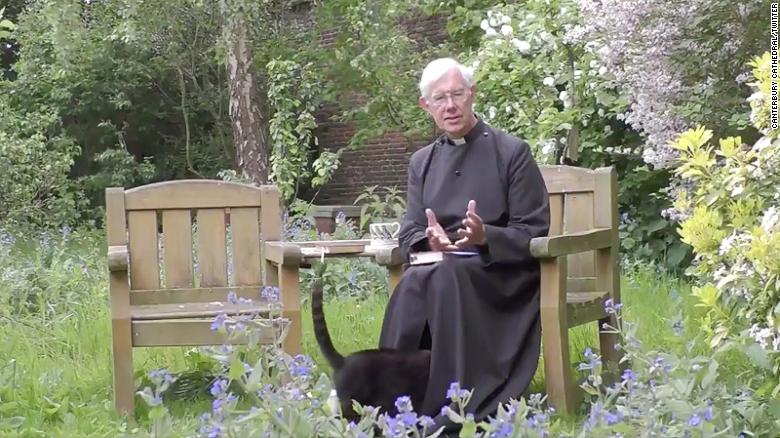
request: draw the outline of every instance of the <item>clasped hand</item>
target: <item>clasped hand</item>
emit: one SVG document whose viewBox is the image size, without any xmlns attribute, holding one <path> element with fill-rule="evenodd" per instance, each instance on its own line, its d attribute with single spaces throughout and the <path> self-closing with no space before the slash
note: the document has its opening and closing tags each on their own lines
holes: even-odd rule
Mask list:
<svg viewBox="0 0 780 438">
<path fill-rule="evenodd" d="M 436 251 L 456 251 L 471 246 L 486 244 L 485 227 L 483 221 L 476 213 L 476 201 L 470 200 L 467 207 L 466 217 L 462 222 L 463 227 L 458 229 L 457 233 L 459 240 L 453 243 L 437 220 L 434 212 L 430 209 L 426 209 L 426 213 L 428 224 L 426 230 L 426 234 L 431 250 Z"/>
</svg>

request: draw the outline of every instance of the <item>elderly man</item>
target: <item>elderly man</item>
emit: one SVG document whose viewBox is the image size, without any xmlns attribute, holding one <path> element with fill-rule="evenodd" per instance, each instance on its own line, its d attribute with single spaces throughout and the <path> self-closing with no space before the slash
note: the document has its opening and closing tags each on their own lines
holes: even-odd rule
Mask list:
<svg viewBox="0 0 780 438">
<path fill-rule="evenodd" d="M 380 338 L 380 347 L 407 349 L 431 349 L 430 379 L 424 405 L 415 407 L 418 412 L 436 417 L 438 425 L 448 424 L 447 419 L 439 414 L 452 381 L 475 392 L 466 410 L 480 420 L 496 411 L 498 404 L 522 396 L 536 371 L 540 350 L 540 267 L 529 251 L 529 239 L 546 235 L 549 227 L 548 194 L 541 174 L 527 143 L 488 125 L 473 114 L 472 105 L 477 91 L 470 71 L 453 59 L 443 58 L 432 62 L 422 71 L 419 105 L 430 114 L 443 133 L 437 140 L 411 155 L 408 173 L 407 211 L 402 221 L 399 243 L 406 256 L 423 251 L 444 252 L 442 261 L 412 266 L 403 275 L 388 304 Z"/>
</svg>

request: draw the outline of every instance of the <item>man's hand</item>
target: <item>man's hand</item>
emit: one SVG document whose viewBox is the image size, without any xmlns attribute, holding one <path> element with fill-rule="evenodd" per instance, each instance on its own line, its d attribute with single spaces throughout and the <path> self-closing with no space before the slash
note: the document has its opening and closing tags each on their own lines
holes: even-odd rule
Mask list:
<svg viewBox="0 0 780 438">
<path fill-rule="evenodd" d="M 481 218 L 476 213 L 476 203 L 474 200 L 470 200 L 467 207 L 466 218 L 461 222 L 465 228 L 460 228 L 457 232 L 460 239 L 454 243 L 457 248 L 463 248 L 478 245 L 482 245 L 487 244 L 484 224 Z"/>
<path fill-rule="evenodd" d="M 453 245 L 451 241 L 444 230 L 438 222 L 434 213 L 430 208 L 425 210 L 428 222 L 428 226 L 426 229 L 426 235 L 428 239 L 430 249 L 433 251 L 449 251 L 458 250 L 457 246 Z"/>
</svg>

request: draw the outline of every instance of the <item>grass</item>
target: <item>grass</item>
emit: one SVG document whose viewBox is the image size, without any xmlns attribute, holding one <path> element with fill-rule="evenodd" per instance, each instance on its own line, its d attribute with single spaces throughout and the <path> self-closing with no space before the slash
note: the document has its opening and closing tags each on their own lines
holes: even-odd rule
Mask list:
<svg viewBox="0 0 780 438">
<path fill-rule="evenodd" d="M 0 436 L 113 436 L 130 435 L 146 426 L 144 408 L 138 410 L 138 421 L 129 423 L 114 413 L 112 405 L 111 374 L 111 336 L 103 253 L 93 249 L 103 247 L 88 239 L 80 246 L 70 247 L 43 258 L 33 253 L 0 256 L 0 329 L 4 335 L 0 347 Z M 677 279 L 639 271 L 623 278 L 622 285 L 625 317 L 639 323 L 639 338 L 649 349 L 683 349 L 685 337 L 675 336 L 671 323 L 679 311 L 688 316 L 694 315 L 689 288 Z M 343 297 L 327 300 L 325 308 L 330 328 L 338 349 L 345 353 L 376 345 L 387 296 L 374 296 L 366 299 Z M 175 371 L 191 369 L 193 364 L 187 348 L 134 349 L 134 364 L 139 376 L 163 366 Z M 179 430 L 196 430 L 198 415 L 209 409 L 209 400 L 167 400 Z M 598 347 L 595 323 L 569 331 L 573 364 L 581 360 L 583 350 L 588 346 Z M 324 363 L 312 335 L 309 302 L 304 302 L 304 351 L 320 365 Z M 543 391 L 542 362 L 529 391 Z M 16 311 L 20 302 L 28 304 L 25 313 Z M 685 327 L 689 336 L 696 333 L 696 326 Z"/>
</svg>

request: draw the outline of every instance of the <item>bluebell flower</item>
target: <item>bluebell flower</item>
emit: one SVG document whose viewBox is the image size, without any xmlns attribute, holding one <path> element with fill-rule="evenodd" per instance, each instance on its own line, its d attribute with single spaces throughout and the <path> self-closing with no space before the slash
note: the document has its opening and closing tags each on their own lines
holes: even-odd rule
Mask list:
<svg viewBox="0 0 780 438">
<path fill-rule="evenodd" d="M 618 411 L 615 413 L 609 411 L 605 413 L 604 418 L 607 423 L 607 425 L 613 425 L 623 421 L 623 414 Z"/>
<path fill-rule="evenodd" d="M 615 314 L 619 313 L 622 307 L 622 303 L 615 304 L 612 298 L 608 298 L 604 303 L 604 309 L 606 313 L 611 314 Z"/>
<path fill-rule="evenodd" d="M 224 326 L 227 316 L 223 313 L 221 313 L 216 316 L 214 320 L 210 326 L 210 330 L 213 331 L 217 331 Z"/>
<path fill-rule="evenodd" d="M 459 382 L 452 382 L 446 394 L 447 398 L 453 401 L 464 398 L 468 395 L 469 391 L 461 388 Z"/>
<path fill-rule="evenodd" d="M 701 416 L 697 413 L 694 413 L 690 418 L 688 421 L 688 426 L 693 427 L 695 427 L 701 424 L 702 420 Z"/>
<path fill-rule="evenodd" d="M 711 406 L 709 406 L 702 413 L 705 420 L 706 421 L 712 421 L 714 417 L 713 410 Z"/>
<path fill-rule="evenodd" d="M 310 374 L 313 367 L 313 364 L 310 358 L 301 354 L 299 354 L 294 357 L 289 369 L 290 373 L 293 377 L 308 377 Z"/>
<path fill-rule="evenodd" d="M 413 412 L 403 412 L 397 416 L 401 423 L 407 428 L 414 427 L 417 423 L 418 419 L 416 414 Z"/>
<path fill-rule="evenodd" d="M 406 396 L 401 396 L 396 399 L 395 404 L 396 408 L 399 413 L 412 412 L 413 409 L 410 397 Z"/>
<path fill-rule="evenodd" d="M 217 397 L 227 391 L 228 385 L 228 381 L 224 379 L 217 379 L 212 386 L 210 390 L 212 396 Z"/>
<path fill-rule="evenodd" d="M 278 287 L 274 286 L 264 286 L 261 290 L 261 297 L 268 301 L 275 302 L 279 300 L 280 293 Z"/>
<path fill-rule="evenodd" d="M 231 304 L 236 304 L 238 303 L 238 299 L 237 294 L 233 291 L 229 291 L 227 295 L 227 302 Z"/>
<path fill-rule="evenodd" d="M 537 429 L 543 427 L 545 422 L 547 418 L 545 414 L 537 413 L 527 420 L 527 422 L 528 426 L 532 428 Z"/>
<path fill-rule="evenodd" d="M 425 415 L 423 415 L 419 417 L 418 421 L 420 426 L 426 428 L 432 428 L 435 424 L 434 420 L 429 416 Z"/>
<path fill-rule="evenodd" d="M 629 368 L 624 371 L 621 377 L 624 382 L 635 382 L 637 377 L 634 371 Z"/>
<path fill-rule="evenodd" d="M 499 423 L 497 428 L 493 430 L 489 436 L 491 438 L 506 438 L 511 436 L 514 430 L 514 426 L 510 423 L 506 422 Z"/>
</svg>

